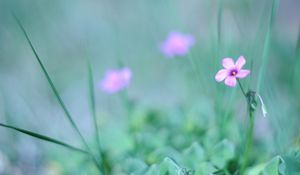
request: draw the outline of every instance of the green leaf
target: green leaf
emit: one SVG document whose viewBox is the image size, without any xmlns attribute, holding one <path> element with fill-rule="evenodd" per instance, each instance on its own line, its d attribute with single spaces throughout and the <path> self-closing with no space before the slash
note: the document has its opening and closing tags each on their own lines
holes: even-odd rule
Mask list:
<svg viewBox="0 0 300 175">
<path fill-rule="evenodd" d="M 268 162 L 267 163 L 261 164 L 249 169 L 248 172 L 245 173 L 248 175 L 283 175 L 279 173 L 279 167 L 282 162 L 283 162 L 281 157 L 279 155 Z M 287 174 L 285 175 L 290 175 L 288 174 Z"/>
<path fill-rule="evenodd" d="M 167 174 L 174 175 L 172 174 L 177 175 L 180 168 L 181 168 L 174 160 L 169 158 L 165 158 L 163 162 L 160 164 L 160 168 L 159 175 L 163 175 Z"/>
<path fill-rule="evenodd" d="M 300 151 L 294 151 L 286 155 L 282 156 L 283 163 L 279 166 L 279 170 L 285 175 L 300 175 Z"/>
<path fill-rule="evenodd" d="M 288 154 L 281 156 L 277 156 L 270 161 L 266 163 L 258 165 L 250 169 L 249 170 L 246 174 L 249 175 L 299 175 L 300 173 L 300 151 L 295 151 Z"/>
<path fill-rule="evenodd" d="M 123 164 L 125 172 L 127 173 L 125 174 L 143 174 L 143 172 L 147 167 L 146 163 L 139 159 L 133 158 L 129 158 L 125 160 Z"/>
<path fill-rule="evenodd" d="M 146 169 L 145 168 L 145 173 L 143 174 L 148 175 L 158 175 L 160 171 L 159 165 L 155 164 L 152 165 Z"/>
<path fill-rule="evenodd" d="M 63 146 L 71 150 L 83 153 L 89 155 L 90 155 L 89 152 L 86 151 L 79 148 L 77 148 L 75 147 L 60 141 L 47 136 L 32 132 L 33 131 L 30 131 L 18 128 L 10 125 L 5 125 L 7 124 L 0 123 L 0 126 L 14 130 L 22 133 L 39 139 L 42 140 L 56 144 Z"/>
<path fill-rule="evenodd" d="M 280 175 L 278 169 L 279 171 L 279 165 L 282 161 L 281 156 L 280 158 L 279 156 L 274 158 L 268 163 L 267 164 L 264 169 L 260 174 L 263 175 Z"/>
<path fill-rule="evenodd" d="M 233 144 L 227 140 L 224 140 L 222 141 L 214 147 L 211 153 L 210 159 L 212 163 L 216 166 L 221 169 L 225 167 L 229 160 L 231 160 L 235 155 L 235 148 Z"/>
<path fill-rule="evenodd" d="M 215 167 L 211 162 L 200 162 L 198 166 L 197 167 L 196 171 L 196 175 L 205 175 L 212 174 L 212 172 L 214 172 L 218 171 Z"/>
<path fill-rule="evenodd" d="M 190 147 L 185 150 L 184 149 L 183 156 L 183 160 L 184 164 L 190 168 L 195 169 L 199 166 L 200 163 L 204 161 L 205 157 L 205 154 L 203 149 L 202 146 L 197 143 L 193 143 Z"/>
</svg>

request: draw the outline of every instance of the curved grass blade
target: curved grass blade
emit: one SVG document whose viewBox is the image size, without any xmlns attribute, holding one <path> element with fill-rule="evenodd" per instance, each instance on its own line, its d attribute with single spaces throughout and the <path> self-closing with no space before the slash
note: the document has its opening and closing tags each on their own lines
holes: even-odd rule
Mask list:
<svg viewBox="0 0 300 175">
<path fill-rule="evenodd" d="M 262 65 L 260 68 L 258 77 L 258 81 L 256 89 L 256 90 L 259 94 L 261 86 L 267 63 L 269 59 L 269 54 L 271 39 L 272 30 L 276 14 L 277 14 L 277 12 L 279 4 L 279 0 L 273 0 L 272 5 L 271 13 L 269 21 L 269 23 L 265 39 L 264 44 L 264 48 L 262 58 Z"/>
<path fill-rule="evenodd" d="M 89 152 L 86 151 L 79 148 L 77 148 L 68 144 L 52 138 L 44 135 L 39 134 L 34 132 L 19 128 L 13 126 L 0 123 L 0 126 L 14 130 L 22 133 L 39 139 L 45 141 L 50 142 L 55 144 L 60 145 L 74 151 L 80 152 L 87 155 L 90 155 Z"/>
<path fill-rule="evenodd" d="M 17 23 L 20 28 L 25 36 L 26 39 L 29 45 L 35 56 L 35 57 L 39 64 L 50 86 L 64 112 L 72 126 L 79 136 L 82 142 L 90 154 L 93 158 L 93 159 L 100 172 L 101 170 L 100 165 L 97 160 L 93 154 L 91 150 L 80 131 L 73 119 L 69 111 L 68 111 L 66 106 L 60 96 L 46 69 L 38 55 L 25 29 L 22 24 L 16 16 L 16 15 L 13 14 L 13 16 Z"/>
<path fill-rule="evenodd" d="M 90 104 L 92 116 L 95 129 L 96 140 L 99 152 L 101 156 L 101 151 L 102 151 L 100 143 L 99 128 L 97 123 L 96 114 L 96 106 L 94 90 L 94 81 L 92 67 L 89 61 L 88 62 L 88 74 L 89 92 Z"/>
<path fill-rule="evenodd" d="M 71 116 L 59 94 L 46 69 L 38 55 L 26 31 L 19 20 L 16 16 L 14 16 L 16 21 L 18 25 L 21 29 L 26 38 L 27 42 L 29 43 L 30 47 L 34 54 L 45 76 L 54 94 L 67 117 L 72 126 L 80 136 L 84 143 L 85 145 L 86 143 L 83 137 L 74 121 Z"/>
<path fill-rule="evenodd" d="M 95 97 L 93 72 L 92 66 L 89 61 L 90 60 L 87 60 L 88 68 L 88 74 L 89 88 L 90 104 L 94 126 L 96 134 L 95 135 L 98 148 L 101 160 L 101 164 L 103 171 L 104 175 L 109 174 L 111 174 L 111 166 L 106 157 L 105 154 L 102 149 L 100 139 L 98 121 L 97 123 L 96 108 L 96 102 Z"/>
</svg>

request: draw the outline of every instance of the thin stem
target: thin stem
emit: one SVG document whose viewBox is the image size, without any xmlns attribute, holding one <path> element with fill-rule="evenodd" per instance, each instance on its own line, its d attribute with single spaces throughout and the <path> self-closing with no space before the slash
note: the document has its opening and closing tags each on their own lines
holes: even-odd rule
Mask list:
<svg viewBox="0 0 300 175">
<path fill-rule="evenodd" d="M 217 32 L 218 46 L 221 45 L 221 41 L 222 33 L 221 34 L 222 28 L 222 22 L 223 6 L 223 1 L 221 0 L 219 0 L 218 3 L 217 19 Z M 217 48 L 220 50 L 220 47 Z"/>
<path fill-rule="evenodd" d="M 134 122 L 133 117 L 133 112 L 135 105 L 134 107 L 134 102 L 130 100 L 128 95 L 128 91 L 124 90 L 124 91 L 120 93 L 120 97 L 122 101 L 122 102 L 126 109 L 125 108 L 125 113 L 128 118 L 128 122 L 129 124 L 127 129 L 128 134 L 132 137 L 133 141 L 133 149 L 136 150 L 137 154 L 139 151 L 139 147 L 138 140 L 135 133 L 135 128 L 133 122 Z"/>
<path fill-rule="evenodd" d="M 105 158 L 103 151 L 102 153 L 102 148 L 100 142 L 99 128 L 97 123 L 96 108 L 96 103 L 94 89 L 94 81 L 92 67 L 89 61 L 88 62 L 88 68 L 89 88 L 90 104 L 92 115 L 94 125 L 95 133 L 96 140 L 98 149 L 99 155 L 101 159 L 101 166 L 103 170 L 103 174 L 105 175 L 110 173 L 107 172 L 107 169 L 104 162 L 105 162 L 104 158 Z"/>
<path fill-rule="evenodd" d="M 120 93 L 120 97 L 123 105 L 125 106 L 126 110 L 125 110 L 127 118 L 128 117 L 130 125 L 129 126 L 129 130 L 130 132 L 133 128 L 132 127 L 133 118 L 132 120 L 132 114 L 134 106 L 133 107 L 133 102 L 129 99 L 127 90 L 125 89 L 124 91 Z"/>
<path fill-rule="evenodd" d="M 100 155 L 102 150 L 101 147 L 100 143 L 99 128 L 97 123 L 96 112 L 96 106 L 94 90 L 94 82 L 93 78 L 92 67 L 90 63 L 91 62 L 88 62 L 88 66 L 89 82 L 89 92 L 91 109 L 93 121 L 95 130 L 96 140 L 98 148 L 98 150 L 100 153 Z"/>
<path fill-rule="evenodd" d="M 196 81 L 197 87 L 198 85 L 200 89 L 202 87 L 201 82 L 201 78 L 197 68 L 197 64 L 195 62 L 193 58 L 193 55 L 189 54 L 188 55 L 187 54 L 188 60 L 191 66 L 193 72 L 196 77 L 197 80 Z"/>
<path fill-rule="evenodd" d="M 248 165 L 249 161 L 249 156 L 252 151 L 253 143 L 253 138 L 254 122 L 254 112 L 253 110 L 249 110 L 249 115 L 250 123 L 249 127 L 247 131 L 246 142 L 245 149 L 244 153 L 243 160 L 241 168 L 241 174 L 243 174 L 245 170 Z"/>
<path fill-rule="evenodd" d="M 237 79 L 239 86 L 244 96 L 247 98 L 247 96 L 242 85 L 239 80 L 240 79 Z"/>
<path fill-rule="evenodd" d="M 246 137 L 245 147 L 242 164 L 240 174 L 243 175 L 245 170 L 249 163 L 249 155 L 251 155 L 253 144 L 253 139 L 254 121 L 254 117 L 255 109 L 252 108 L 252 100 L 248 100 L 253 98 L 251 98 L 251 96 L 247 95 L 239 79 L 237 79 L 239 86 L 243 94 L 244 95 L 247 102 L 249 116 L 249 120 L 250 122 L 249 126 L 247 130 Z"/>
</svg>

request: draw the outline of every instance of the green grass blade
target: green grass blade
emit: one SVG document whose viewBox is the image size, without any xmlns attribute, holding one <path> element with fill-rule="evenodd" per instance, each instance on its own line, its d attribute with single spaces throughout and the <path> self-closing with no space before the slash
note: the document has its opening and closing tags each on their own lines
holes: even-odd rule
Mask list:
<svg viewBox="0 0 300 175">
<path fill-rule="evenodd" d="M 0 126 L 14 130 L 22 133 L 39 139 L 45 141 L 50 142 L 55 144 L 60 145 L 74 151 L 80 152 L 85 154 L 90 155 L 89 152 L 86 151 L 75 147 L 60 141 L 47 136 L 43 135 L 30 131 L 18 128 L 10 125 L 5 125 L 7 124 L 0 123 Z"/>
<path fill-rule="evenodd" d="M 264 48 L 262 58 L 262 64 L 260 68 L 258 76 L 258 80 L 256 90 L 259 94 L 261 88 L 262 80 L 263 82 L 263 77 L 265 73 L 266 68 L 269 58 L 269 54 L 271 39 L 272 30 L 276 14 L 277 14 L 277 12 L 279 4 L 279 0 L 273 0 L 271 12 L 269 23 L 265 39 L 264 44 Z"/>
<path fill-rule="evenodd" d="M 51 87 L 51 88 L 64 112 L 72 126 L 80 136 L 84 143 L 85 144 L 86 144 L 83 138 L 83 137 L 74 121 L 71 116 L 59 94 L 45 67 L 42 62 L 37 53 L 26 31 L 23 26 L 19 20 L 16 16 L 14 16 L 16 21 L 17 21 L 18 26 L 20 27 L 22 31 L 25 36 L 28 43 L 35 56 L 48 82 Z"/>
<path fill-rule="evenodd" d="M 298 78 L 297 80 L 297 75 L 299 75 L 299 71 L 300 57 L 300 24 L 298 30 L 298 35 L 296 47 L 295 54 L 295 63 L 293 67 L 292 74 L 290 80 L 290 86 L 293 87 L 297 87 L 296 85 Z"/>
<path fill-rule="evenodd" d="M 63 110 L 68 119 L 72 126 L 79 136 L 82 142 L 90 154 L 93 158 L 93 160 L 96 164 L 100 171 L 101 171 L 100 165 L 95 157 L 92 153 L 92 152 L 84 138 L 76 124 L 73 119 L 69 111 L 68 111 L 66 106 L 60 96 L 57 90 L 46 69 L 36 51 L 25 29 L 19 19 L 13 14 L 14 17 L 18 25 L 22 31 L 29 45 L 35 56 L 35 57 L 39 64 L 54 94 Z"/>
<path fill-rule="evenodd" d="M 101 166 L 103 170 L 104 175 L 107 174 L 109 174 L 110 165 L 106 165 L 105 161 L 106 162 L 104 154 L 102 151 L 101 142 L 100 143 L 99 127 L 97 123 L 96 112 L 96 102 L 95 97 L 93 72 L 92 66 L 89 61 L 87 62 L 88 66 L 88 75 L 89 93 L 89 98 L 91 111 L 94 125 L 95 131 L 95 135 L 98 149 L 100 157 L 101 157 Z"/>
<path fill-rule="evenodd" d="M 89 98 L 91 111 L 94 125 L 95 129 L 95 133 L 97 145 L 100 153 L 101 155 L 101 147 L 100 143 L 99 128 L 97 123 L 96 114 L 96 106 L 94 90 L 94 81 L 92 67 L 89 61 L 88 62 L 88 75 L 89 93 Z"/>
</svg>

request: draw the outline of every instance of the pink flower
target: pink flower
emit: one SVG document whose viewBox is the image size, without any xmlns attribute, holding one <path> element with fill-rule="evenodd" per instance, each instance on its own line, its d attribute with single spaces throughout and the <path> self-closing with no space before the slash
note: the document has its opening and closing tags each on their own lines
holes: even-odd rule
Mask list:
<svg viewBox="0 0 300 175">
<path fill-rule="evenodd" d="M 99 86 L 102 90 L 108 93 L 115 93 L 125 88 L 129 85 L 132 75 L 131 70 L 128 68 L 121 68 L 123 69 L 113 70 L 108 70 L 105 75 L 105 76 L 100 83 Z"/>
<path fill-rule="evenodd" d="M 246 62 L 244 56 L 240 56 L 236 62 L 235 64 L 232 58 L 225 58 L 222 60 L 222 64 L 225 69 L 222 69 L 218 71 L 215 77 L 216 82 L 220 82 L 224 80 L 225 78 L 225 84 L 228 86 L 232 87 L 236 86 L 236 82 L 237 82 L 236 78 L 245 78 L 250 72 L 250 70 L 242 69 Z"/>
<path fill-rule="evenodd" d="M 189 48 L 195 44 L 195 40 L 193 36 L 189 34 L 184 34 L 177 32 L 171 32 L 168 36 L 166 40 L 160 45 L 160 49 L 165 56 L 169 58 L 173 58 L 175 56 L 183 56 L 187 54 L 189 50 Z"/>
</svg>

